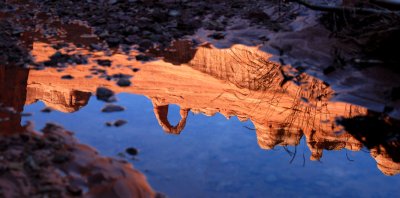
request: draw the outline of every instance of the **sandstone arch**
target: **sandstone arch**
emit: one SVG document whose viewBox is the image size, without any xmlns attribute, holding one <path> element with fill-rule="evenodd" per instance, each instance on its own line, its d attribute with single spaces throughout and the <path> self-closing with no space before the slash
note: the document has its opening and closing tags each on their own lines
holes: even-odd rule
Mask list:
<svg viewBox="0 0 400 198">
<path fill-rule="evenodd" d="M 187 117 L 190 110 L 191 109 L 183 108 L 180 109 L 180 113 L 181 119 L 178 124 L 174 126 L 169 123 L 168 118 L 169 104 L 163 104 L 161 105 L 157 103 L 153 98 L 152 100 L 154 112 L 154 113 L 158 122 L 164 131 L 168 133 L 175 134 L 180 134 L 183 130 L 186 124 Z"/>
</svg>

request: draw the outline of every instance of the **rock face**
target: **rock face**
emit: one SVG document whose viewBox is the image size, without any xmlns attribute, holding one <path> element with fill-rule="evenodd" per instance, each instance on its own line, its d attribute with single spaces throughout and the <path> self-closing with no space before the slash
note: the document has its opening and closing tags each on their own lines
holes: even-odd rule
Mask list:
<svg viewBox="0 0 400 198">
<path fill-rule="evenodd" d="M 169 133 L 178 134 L 185 128 L 187 112 L 201 113 L 212 116 L 216 113 L 220 113 L 228 118 L 235 115 L 241 120 L 251 120 L 255 127 L 259 146 L 264 149 L 271 149 L 278 145 L 297 145 L 302 136 L 306 136 L 307 143 L 312 153 L 311 160 L 319 160 L 322 156 L 323 150 L 337 150 L 341 149 L 360 150 L 363 143 L 344 130 L 342 126 L 335 123 L 338 118 L 344 119 L 367 114 L 367 109 L 359 106 L 341 102 L 330 102 L 333 92 L 328 84 L 305 74 L 298 70 L 290 67 L 281 67 L 268 62 L 269 55 L 261 52 L 256 48 L 240 46 L 234 46 L 230 49 L 215 49 L 209 46 L 199 48 L 188 63 L 177 66 L 161 60 L 143 63 L 136 60 L 127 60 L 127 56 L 118 54 L 107 57 L 115 65 L 129 65 L 139 69 L 132 80 L 133 86 L 121 88 L 112 81 L 108 81 L 100 76 L 89 79 L 84 77 L 93 72 L 96 64 L 94 60 L 89 59 L 89 64 L 84 66 L 65 67 L 65 71 L 76 78 L 69 81 L 63 81 L 59 78 L 62 74 L 51 68 L 39 71 L 31 71 L 28 81 L 28 90 L 31 85 L 47 87 L 50 83 L 55 89 L 79 90 L 83 92 L 94 92 L 99 86 L 111 89 L 116 93 L 125 92 L 144 95 L 152 100 L 156 117 L 162 128 Z M 178 104 L 181 108 L 180 112 L 182 119 L 177 126 L 173 126 L 168 122 L 168 104 Z M 118 72 L 129 75 L 133 74 L 131 67 L 118 67 Z M 115 74 L 114 66 L 103 68 L 102 73 L 111 76 Z M 39 45 L 34 44 L 33 55 L 36 50 L 43 52 L 43 43 Z M 385 162 L 388 166 L 396 168 L 398 161 L 392 160 L 393 164 Z M 97 56 L 101 58 L 102 54 L 98 52 Z"/>
</svg>

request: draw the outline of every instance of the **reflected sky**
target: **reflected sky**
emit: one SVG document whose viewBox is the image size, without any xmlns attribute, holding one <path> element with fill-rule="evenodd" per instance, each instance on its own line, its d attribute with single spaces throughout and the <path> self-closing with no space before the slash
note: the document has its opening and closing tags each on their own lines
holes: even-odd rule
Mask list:
<svg viewBox="0 0 400 198">
<path fill-rule="evenodd" d="M 133 146 L 140 149 L 140 155 L 135 159 L 130 159 L 134 166 L 146 174 L 151 185 L 156 189 L 166 193 L 172 197 L 204 197 L 218 197 L 222 196 L 243 197 L 284 196 L 319 197 L 328 194 L 332 197 L 347 196 L 383 197 L 399 191 L 397 187 L 400 181 L 398 176 L 390 177 L 385 176 L 376 167 L 376 163 L 367 151 L 354 152 L 345 150 L 326 152 L 320 161 L 313 161 L 307 160 L 311 154 L 303 138 L 296 148 L 297 152 L 294 158 L 282 147 L 278 147 L 273 150 L 261 150 L 257 144 L 255 132 L 244 127 L 254 127 L 250 121 L 241 122 L 236 118 L 227 119 L 219 114 L 212 117 L 190 113 L 184 131 L 178 136 L 165 134 L 160 127 L 155 118 L 151 102 L 143 96 L 126 94 L 120 94 L 118 103 L 128 108 L 125 112 L 110 114 L 99 114 L 99 107 L 103 104 L 92 97 L 89 104 L 74 114 L 67 114 L 55 111 L 48 114 L 39 112 L 45 106 L 41 102 L 26 106 L 24 111 L 34 113 L 33 119 L 37 128 L 41 128 L 48 121 L 56 122 L 75 132 L 76 136 L 83 142 L 96 147 L 103 155 L 116 156 L 126 148 Z M 118 128 L 107 128 L 103 123 L 115 119 L 128 119 L 128 124 Z M 170 115 L 171 123 L 176 123 L 179 119 L 179 107 L 172 105 Z M 286 148 L 293 152 L 295 147 L 290 146 Z M 24 118 L 24 122 L 33 118 Z"/>
</svg>

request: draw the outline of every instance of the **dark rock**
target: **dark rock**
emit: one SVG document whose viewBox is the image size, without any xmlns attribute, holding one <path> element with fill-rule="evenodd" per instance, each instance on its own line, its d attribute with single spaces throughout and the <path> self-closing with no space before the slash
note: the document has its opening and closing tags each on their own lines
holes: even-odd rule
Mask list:
<svg viewBox="0 0 400 198">
<path fill-rule="evenodd" d="M 52 160 L 53 163 L 61 164 L 67 162 L 69 160 L 69 156 L 62 154 L 58 154 L 54 156 Z"/>
<path fill-rule="evenodd" d="M 216 40 L 220 40 L 225 38 L 225 34 L 220 32 L 216 32 L 207 36 Z"/>
<path fill-rule="evenodd" d="M 98 44 L 90 44 L 89 48 L 90 46 L 90 49 L 99 51 L 104 49 L 102 47 L 102 46 Z"/>
<path fill-rule="evenodd" d="M 96 90 L 96 96 L 98 100 L 101 100 L 107 102 L 115 102 L 114 92 L 111 90 L 107 88 L 103 87 L 98 87 Z"/>
<path fill-rule="evenodd" d="M 98 65 L 108 67 L 110 67 L 112 63 L 110 60 L 102 59 L 98 59 L 100 60 L 97 60 Z"/>
<path fill-rule="evenodd" d="M 394 102 L 395 101 L 400 99 L 400 87 L 395 87 L 393 88 L 392 89 L 391 94 L 391 98 Z"/>
<path fill-rule="evenodd" d="M 144 51 L 153 47 L 153 42 L 149 40 L 145 39 L 146 40 L 142 40 L 139 44 L 141 51 Z M 145 34 L 144 32 L 143 34 Z M 151 34 L 150 32 L 149 34 Z"/>
<path fill-rule="evenodd" d="M 20 134 L 20 137 L 23 142 L 26 142 L 30 140 L 30 136 L 26 134 Z"/>
<path fill-rule="evenodd" d="M 121 87 L 126 87 L 131 85 L 131 83 L 129 79 L 125 78 L 121 78 L 117 81 L 117 85 Z"/>
<path fill-rule="evenodd" d="M 53 111 L 53 109 L 49 107 L 46 107 L 42 109 L 41 112 L 45 113 L 49 113 Z"/>
<path fill-rule="evenodd" d="M 136 58 L 135 56 L 136 60 L 141 61 L 150 61 L 151 59 L 151 57 L 145 55 L 139 54 L 141 55 L 137 55 Z"/>
<path fill-rule="evenodd" d="M 45 67 L 46 66 L 55 67 L 63 67 L 67 64 L 74 64 L 72 63 L 79 64 L 88 64 L 87 57 L 82 55 L 78 55 L 74 54 L 75 55 L 64 54 L 60 52 L 57 52 L 51 56 L 49 61 L 44 62 Z"/>
<path fill-rule="evenodd" d="M 112 78 L 120 79 L 118 78 L 124 78 L 128 79 L 132 77 L 132 75 L 124 74 L 120 73 L 118 74 L 114 74 L 113 73 Z"/>
<path fill-rule="evenodd" d="M 164 194 L 160 192 L 157 192 L 155 198 L 167 198 L 167 195 Z"/>
<path fill-rule="evenodd" d="M 128 154 L 133 156 L 138 155 L 139 152 L 138 149 L 131 147 L 130 147 L 126 149 L 126 153 L 128 153 Z"/>
<path fill-rule="evenodd" d="M 323 70 L 323 74 L 326 75 L 327 75 L 335 71 L 337 69 L 335 67 L 331 66 L 328 67 L 324 69 Z"/>
<path fill-rule="evenodd" d="M 176 17 L 181 15 L 181 12 L 178 10 L 170 10 L 168 13 L 168 15 L 172 17 Z"/>
<path fill-rule="evenodd" d="M 67 190 L 71 195 L 76 196 L 81 196 L 83 192 L 82 189 L 76 186 L 73 186 L 69 185 L 68 187 L 67 185 Z"/>
<path fill-rule="evenodd" d="M 105 122 L 106 126 L 110 127 L 113 126 L 114 123 L 112 122 L 106 122 L 106 124 Z"/>
<path fill-rule="evenodd" d="M 60 78 L 63 79 L 69 80 L 73 79 L 75 78 L 71 75 L 64 75 Z"/>
<path fill-rule="evenodd" d="M 119 127 L 126 124 L 128 122 L 125 120 L 118 120 L 114 122 L 114 126 L 117 127 Z"/>
<path fill-rule="evenodd" d="M 133 68 L 132 70 L 133 72 L 137 72 L 141 69 L 137 68 Z"/>
<path fill-rule="evenodd" d="M 119 38 L 115 37 L 110 37 L 106 39 L 107 43 L 108 43 L 109 47 L 116 47 L 120 44 L 121 40 Z"/>
<path fill-rule="evenodd" d="M 111 104 L 107 104 L 101 111 L 106 113 L 117 112 L 124 111 L 125 109 L 124 107 L 117 105 Z"/>
</svg>

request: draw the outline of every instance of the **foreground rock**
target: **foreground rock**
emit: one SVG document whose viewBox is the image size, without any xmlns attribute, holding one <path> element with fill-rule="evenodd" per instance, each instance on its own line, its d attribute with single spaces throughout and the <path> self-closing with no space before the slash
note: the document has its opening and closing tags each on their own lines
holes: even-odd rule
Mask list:
<svg viewBox="0 0 400 198">
<path fill-rule="evenodd" d="M 70 197 L 74 196 L 81 197 L 156 197 L 156 194 L 147 182 L 145 176 L 137 171 L 127 162 L 100 156 L 94 149 L 86 145 L 81 144 L 73 137 L 71 132 L 67 131 L 61 127 L 53 124 L 48 124 L 43 130 L 43 134 L 39 134 L 32 131 L 26 131 L 22 133 L 0 137 L 0 157 L 0 197 Z"/>
</svg>

